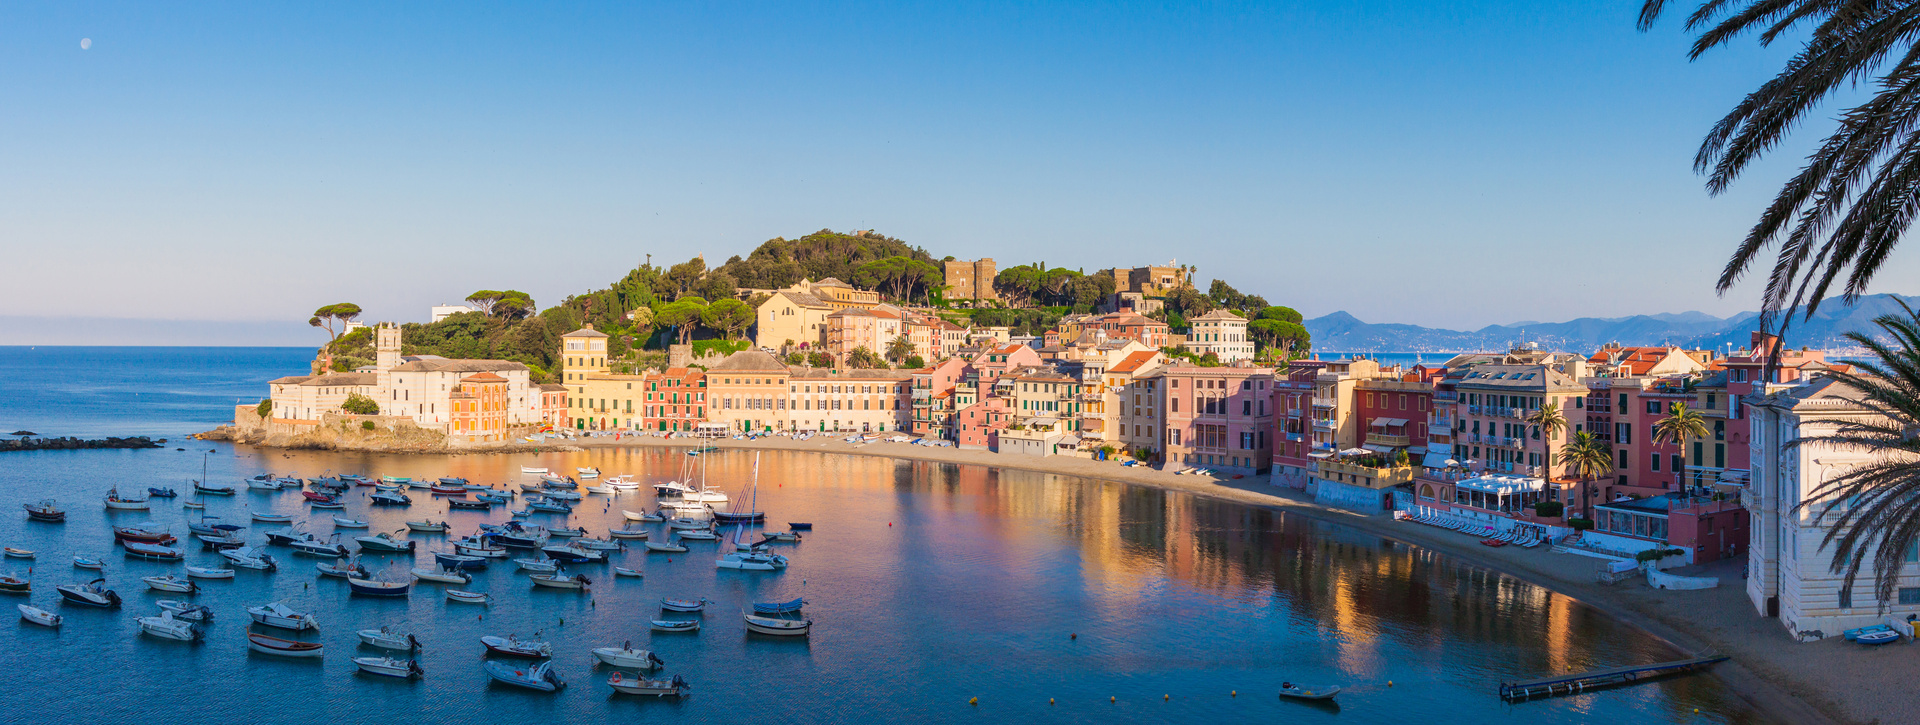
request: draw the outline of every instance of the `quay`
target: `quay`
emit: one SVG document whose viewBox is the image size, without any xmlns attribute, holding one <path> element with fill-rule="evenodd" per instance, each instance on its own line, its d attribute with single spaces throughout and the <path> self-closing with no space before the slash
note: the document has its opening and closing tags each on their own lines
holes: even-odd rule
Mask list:
<svg viewBox="0 0 1920 725">
<path fill-rule="evenodd" d="M 1522 700 L 1534 697 L 1574 694 L 1598 687 L 1632 683 L 1644 679 L 1687 672 L 1729 659 L 1727 655 L 1710 655 L 1683 660 L 1645 665 L 1622 667 L 1501 684 L 1499 694 L 1505 700 Z"/>
</svg>

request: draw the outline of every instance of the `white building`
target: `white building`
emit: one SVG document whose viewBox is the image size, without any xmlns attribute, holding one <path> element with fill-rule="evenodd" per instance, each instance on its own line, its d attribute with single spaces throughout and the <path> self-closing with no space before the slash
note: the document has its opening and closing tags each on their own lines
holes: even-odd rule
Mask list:
<svg viewBox="0 0 1920 725">
<path fill-rule="evenodd" d="M 269 382 L 273 409 L 271 416 L 275 421 L 316 425 L 323 414 L 340 414 L 340 406 L 353 393 L 372 399 L 378 405 L 380 416 L 409 416 L 421 428 L 446 431 L 453 414 L 452 393 L 462 378 L 475 373 L 490 372 L 508 380 L 508 425 L 515 426 L 542 424 L 544 418 L 541 390 L 532 383 L 528 366 L 517 362 L 494 360 L 458 360 L 432 356 L 402 356 L 401 330 L 388 322 L 375 327 L 376 361 L 372 372 L 336 373 L 317 376 L 289 376 Z"/>
<path fill-rule="evenodd" d="M 462 305 L 436 305 L 431 308 L 431 322 L 436 323 L 442 321 L 452 315 L 476 311 L 473 308 Z"/>
<path fill-rule="evenodd" d="M 1189 320 L 1190 333 L 1184 347 L 1198 355 L 1214 352 L 1222 363 L 1240 360 L 1251 360 L 1255 355 L 1254 344 L 1247 335 L 1248 320 L 1226 310 L 1215 310 Z"/>
</svg>

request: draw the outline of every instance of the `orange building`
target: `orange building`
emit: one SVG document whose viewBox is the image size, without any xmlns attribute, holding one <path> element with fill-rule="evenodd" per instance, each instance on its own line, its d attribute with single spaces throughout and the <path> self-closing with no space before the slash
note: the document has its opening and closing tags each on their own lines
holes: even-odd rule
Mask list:
<svg viewBox="0 0 1920 725">
<path fill-rule="evenodd" d="M 508 379 L 490 372 L 479 372 L 460 379 L 449 393 L 451 411 L 449 427 L 451 436 L 471 441 L 505 441 L 508 425 Z"/>
</svg>

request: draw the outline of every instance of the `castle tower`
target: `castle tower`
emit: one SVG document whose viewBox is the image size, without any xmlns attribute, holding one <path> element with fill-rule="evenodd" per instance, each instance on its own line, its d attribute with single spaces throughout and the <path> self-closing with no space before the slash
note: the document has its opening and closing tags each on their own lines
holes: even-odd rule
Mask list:
<svg viewBox="0 0 1920 725">
<path fill-rule="evenodd" d="M 402 364 L 402 354 L 401 332 L 397 325 L 390 323 L 380 323 L 375 329 L 376 343 L 376 367 L 382 371 L 389 370 Z"/>
</svg>

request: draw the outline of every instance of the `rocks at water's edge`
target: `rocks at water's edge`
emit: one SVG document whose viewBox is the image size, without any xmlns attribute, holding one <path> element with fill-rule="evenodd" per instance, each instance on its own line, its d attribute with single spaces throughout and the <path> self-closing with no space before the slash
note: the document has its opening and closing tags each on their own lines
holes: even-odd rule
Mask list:
<svg viewBox="0 0 1920 725">
<path fill-rule="evenodd" d="M 145 436 L 123 438 L 118 437 L 90 440 L 70 437 L 42 438 L 0 439 L 0 452 L 13 451 L 105 449 L 149 449 L 162 447 L 165 439 L 155 440 Z"/>
</svg>

